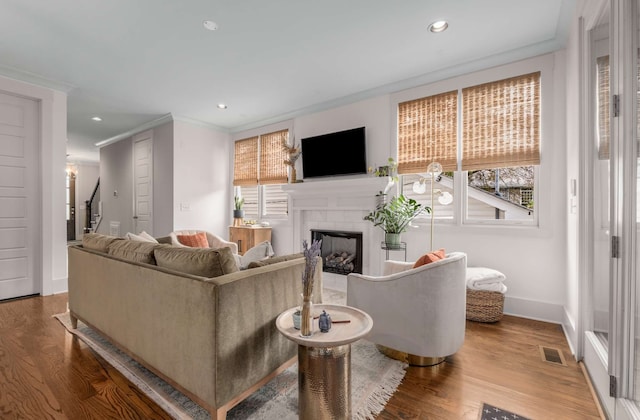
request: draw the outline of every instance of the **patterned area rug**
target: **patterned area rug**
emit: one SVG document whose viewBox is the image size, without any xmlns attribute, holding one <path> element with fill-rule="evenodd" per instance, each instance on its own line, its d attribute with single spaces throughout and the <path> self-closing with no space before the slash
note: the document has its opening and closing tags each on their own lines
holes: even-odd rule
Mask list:
<svg viewBox="0 0 640 420">
<path fill-rule="evenodd" d="M 175 419 L 210 419 L 208 412 L 184 395 L 110 344 L 106 339 L 79 321 L 77 330 L 70 329 L 69 313 L 54 315 L 72 334 L 79 338 L 126 377 Z M 380 413 L 403 379 L 407 365 L 383 356 L 370 341 L 361 340 L 352 344 L 351 363 L 352 375 L 352 409 L 355 419 L 369 419 Z M 263 419 L 293 420 L 298 419 L 297 378 L 297 363 L 289 368 L 228 412 L 227 420 Z M 340 292 L 327 291 L 324 298 L 325 302 L 343 303 Z"/>
<path fill-rule="evenodd" d="M 484 403 L 481 411 L 480 420 L 530 420 L 530 419 L 502 409 L 496 407 L 486 403 Z"/>
</svg>

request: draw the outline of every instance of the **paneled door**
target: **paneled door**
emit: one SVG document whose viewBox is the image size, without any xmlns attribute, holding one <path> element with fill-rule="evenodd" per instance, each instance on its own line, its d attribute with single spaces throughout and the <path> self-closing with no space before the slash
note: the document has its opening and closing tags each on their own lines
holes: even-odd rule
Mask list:
<svg viewBox="0 0 640 420">
<path fill-rule="evenodd" d="M 135 136 L 133 145 L 134 151 L 134 229 L 136 234 L 145 231 L 150 234 L 153 234 L 152 208 L 153 200 L 153 179 L 152 132 L 150 131 Z"/>
<path fill-rule="evenodd" d="M 0 93 L 0 300 L 40 293 L 40 283 L 36 277 L 39 260 L 37 243 L 39 230 L 38 211 L 38 176 L 39 172 L 37 139 L 38 103 L 32 100 Z"/>
</svg>

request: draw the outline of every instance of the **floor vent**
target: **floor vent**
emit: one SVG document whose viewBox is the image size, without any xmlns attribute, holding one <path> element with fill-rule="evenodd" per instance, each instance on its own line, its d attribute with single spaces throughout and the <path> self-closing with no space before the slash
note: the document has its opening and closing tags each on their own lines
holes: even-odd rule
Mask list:
<svg viewBox="0 0 640 420">
<path fill-rule="evenodd" d="M 566 362 L 564 357 L 562 351 L 556 348 L 552 348 L 543 346 L 539 346 L 541 357 L 544 362 L 546 362 L 564 366 L 566 366 Z"/>
</svg>

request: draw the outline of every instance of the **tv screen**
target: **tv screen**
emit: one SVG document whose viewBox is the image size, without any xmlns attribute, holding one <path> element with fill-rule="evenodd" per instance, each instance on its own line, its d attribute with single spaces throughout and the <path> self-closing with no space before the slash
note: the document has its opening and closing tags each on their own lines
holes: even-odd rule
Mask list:
<svg viewBox="0 0 640 420">
<path fill-rule="evenodd" d="M 301 139 L 302 155 L 303 178 L 313 178 L 342 175 L 367 174 L 365 139 L 365 126 L 353 129 L 306 138 Z"/>
</svg>

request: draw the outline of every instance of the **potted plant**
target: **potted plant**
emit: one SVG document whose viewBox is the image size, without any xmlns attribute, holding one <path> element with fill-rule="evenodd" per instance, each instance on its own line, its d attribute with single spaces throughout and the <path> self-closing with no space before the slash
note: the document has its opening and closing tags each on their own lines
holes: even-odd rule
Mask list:
<svg viewBox="0 0 640 420">
<path fill-rule="evenodd" d="M 243 203 L 244 205 L 244 198 L 243 198 L 239 195 L 235 195 L 234 198 L 234 209 L 233 213 L 234 221 L 234 226 L 241 226 L 244 216 L 244 212 L 242 209 Z"/>
<path fill-rule="evenodd" d="M 411 221 L 419 215 L 425 212 L 430 214 L 431 208 L 421 205 L 415 199 L 408 198 L 401 194 L 387 202 L 379 203 L 374 210 L 364 217 L 364 220 L 370 221 L 376 226 L 381 228 L 385 233 L 385 243 L 391 247 L 400 245 L 400 234 L 406 231 Z"/>
</svg>

